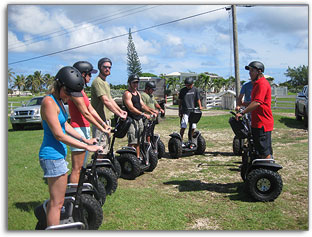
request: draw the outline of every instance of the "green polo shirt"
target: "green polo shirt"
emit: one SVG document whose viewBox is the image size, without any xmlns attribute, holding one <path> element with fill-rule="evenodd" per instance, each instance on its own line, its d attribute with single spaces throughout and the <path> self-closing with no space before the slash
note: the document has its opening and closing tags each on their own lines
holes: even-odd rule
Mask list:
<svg viewBox="0 0 312 237">
<path fill-rule="evenodd" d="M 149 107 L 153 109 L 155 109 L 155 104 L 158 102 L 155 99 L 153 94 L 149 95 L 147 93 L 143 92 L 142 91 L 141 95 L 143 102 Z"/>
<path fill-rule="evenodd" d="M 91 104 L 96 111 L 103 120 L 109 120 L 113 117 L 113 113 L 103 104 L 101 97 L 105 95 L 110 99 L 112 99 L 110 89 L 109 83 L 104 80 L 98 76 L 93 80 L 91 87 Z"/>
</svg>

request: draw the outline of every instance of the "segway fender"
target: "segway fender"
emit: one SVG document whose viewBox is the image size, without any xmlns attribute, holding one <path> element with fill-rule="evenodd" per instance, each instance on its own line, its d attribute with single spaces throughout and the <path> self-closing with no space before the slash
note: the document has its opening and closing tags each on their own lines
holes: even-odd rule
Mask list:
<svg viewBox="0 0 312 237">
<path fill-rule="evenodd" d="M 121 154 L 119 155 L 126 153 L 131 153 L 135 155 L 136 155 L 136 149 L 132 147 L 124 147 L 121 149 L 116 151 L 116 153 Z"/>
<path fill-rule="evenodd" d="M 275 172 L 276 172 L 284 167 L 282 167 L 282 166 L 276 163 L 272 163 L 265 161 L 257 161 L 253 163 L 251 169 L 256 169 L 261 168 L 271 170 Z"/>
<path fill-rule="evenodd" d="M 169 135 L 169 136 L 173 138 L 176 138 L 182 141 L 181 135 L 179 133 L 175 132 Z"/>
</svg>

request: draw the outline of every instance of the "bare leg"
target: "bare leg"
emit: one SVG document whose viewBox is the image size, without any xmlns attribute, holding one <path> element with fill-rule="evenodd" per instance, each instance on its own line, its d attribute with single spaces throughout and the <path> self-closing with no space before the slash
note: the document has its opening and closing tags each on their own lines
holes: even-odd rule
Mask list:
<svg viewBox="0 0 312 237">
<path fill-rule="evenodd" d="M 60 220 L 60 213 L 62 206 L 64 202 L 64 198 L 67 184 L 67 173 L 63 175 L 58 177 L 48 178 L 48 183 L 50 195 L 50 200 L 48 204 L 47 211 L 47 226 L 58 225 Z"/>
<path fill-rule="evenodd" d="M 83 165 L 84 159 L 86 153 L 85 151 L 79 152 L 81 151 L 73 151 L 72 154 L 72 171 L 70 177 L 70 183 L 78 183 L 80 174 L 80 171 Z"/>
</svg>

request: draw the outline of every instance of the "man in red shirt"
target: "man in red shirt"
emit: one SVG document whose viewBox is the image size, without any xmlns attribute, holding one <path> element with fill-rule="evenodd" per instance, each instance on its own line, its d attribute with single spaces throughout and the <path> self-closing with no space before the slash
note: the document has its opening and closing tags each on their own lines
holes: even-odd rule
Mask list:
<svg viewBox="0 0 312 237">
<path fill-rule="evenodd" d="M 263 74 L 264 70 L 264 65 L 258 61 L 254 61 L 244 68 L 249 71 L 249 75 L 253 83 L 253 87 L 251 95 L 251 102 L 248 106 L 243 112 L 236 115 L 236 119 L 237 119 L 244 114 L 251 112 L 251 120 L 252 133 L 255 145 L 256 150 L 259 152 L 260 158 L 271 158 L 272 153 L 271 136 L 271 132 L 273 129 L 274 121 L 271 109 L 271 87 L 269 83 L 265 78 Z"/>
</svg>

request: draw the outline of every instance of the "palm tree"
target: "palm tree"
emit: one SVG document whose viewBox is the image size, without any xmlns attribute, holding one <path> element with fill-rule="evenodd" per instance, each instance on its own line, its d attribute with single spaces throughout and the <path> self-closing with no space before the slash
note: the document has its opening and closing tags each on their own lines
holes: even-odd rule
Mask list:
<svg viewBox="0 0 312 237">
<path fill-rule="evenodd" d="M 47 89 L 53 84 L 55 77 L 50 75 L 51 74 L 45 74 L 43 78 L 44 83 L 44 87 Z"/>
<path fill-rule="evenodd" d="M 26 85 L 27 89 L 31 91 L 32 93 L 36 93 L 42 90 L 44 85 L 44 81 L 43 76 L 40 71 L 35 71 L 34 75 L 31 75 L 27 76 L 26 81 Z"/>
<path fill-rule="evenodd" d="M 171 77 L 167 79 L 166 80 L 166 88 L 169 89 L 171 89 L 174 93 L 177 89 L 177 85 L 179 84 L 179 78 L 175 77 Z"/>
<path fill-rule="evenodd" d="M 14 78 L 15 80 L 14 74 L 16 73 L 12 71 L 12 68 L 8 68 L 8 82 L 10 85 L 13 81 Z"/>
<path fill-rule="evenodd" d="M 24 75 L 17 75 L 14 82 L 14 87 L 17 87 L 20 92 L 23 87 L 23 91 L 25 88 L 25 83 L 26 85 L 25 80 L 26 79 Z"/>
</svg>

